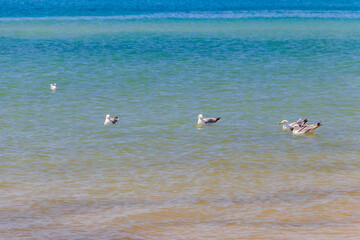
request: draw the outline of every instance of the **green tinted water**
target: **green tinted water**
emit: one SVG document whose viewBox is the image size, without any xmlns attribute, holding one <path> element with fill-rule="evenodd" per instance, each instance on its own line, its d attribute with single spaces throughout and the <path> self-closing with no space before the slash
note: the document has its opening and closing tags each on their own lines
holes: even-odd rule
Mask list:
<svg viewBox="0 0 360 240">
<path fill-rule="evenodd" d="M 319 234 L 327 237 L 337 234 L 341 237 L 358 235 L 357 222 L 359 193 L 359 148 L 360 32 L 359 19 L 290 18 L 192 19 L 49 19 L 9 20 L 0 22 L 0 59 L 1 67 L 0 112 L 1 124 L 0 151 L 1 233 L 6 239 L 11 237 L 113 239 L 128 237 L 134 239 L 205 238 L 235 238 L 240 231 L 245 238 L 267 237 L 277 239 L 285 233 L 290 237 Z M 283 119 L 294 121 L 301 117 L 309 119 L 311 124 L 323 120 L 323 126 L 310 136 L 296 138 L 276 124 Z M 217 125 L 198 128 L 196 124 L 199 112 L 205 116 L 222 117 Z M 103 126 L 106 114 L 119 115 L 119 125 Z M 50 83 L 58 83 L 58 91 L 50 91 Z"/>
</svg>

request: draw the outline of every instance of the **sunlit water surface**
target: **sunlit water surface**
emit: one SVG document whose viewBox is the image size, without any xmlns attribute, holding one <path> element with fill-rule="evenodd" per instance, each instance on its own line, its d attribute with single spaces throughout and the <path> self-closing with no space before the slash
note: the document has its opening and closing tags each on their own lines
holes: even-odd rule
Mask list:
<svg viewBox="0 0 360 240">
<path fill-rule="evenodd" d="M 187 15 L 183 17 L 150 16 L 98 18 L 94 17 L 42 18 L 8 18 L 0 20 L 0 129 L 0 239 L 333 239 L 358 238 L 360 233 L 360 136 L 360 18 L 308 17 L 231 17 L 218 14 L 216 18 Z M 310 123 L 323 122 L 323 126 L 310 136 L 293 136 L 288 132 L 283 132 L 277 123 L 284 119 L 293 121 L 299 118 L 308 118 Z M 222 119 L 215 125 L 203 127 L 196 126 L 198 113 Z M 106 114 L 119 115 L 119 125 L 103 126 Z M 50 82 L 59 84 L 56 91 L 50 91 Z"/>
</svg>

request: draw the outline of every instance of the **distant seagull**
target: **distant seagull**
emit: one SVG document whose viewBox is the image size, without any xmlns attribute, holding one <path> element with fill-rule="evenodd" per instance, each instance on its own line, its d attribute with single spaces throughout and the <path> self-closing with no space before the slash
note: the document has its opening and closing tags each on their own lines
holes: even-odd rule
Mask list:
<svg viewBox="0 0 360 240">
<path fill-rule="evenodd" d="M 51 90 L 56 90 L 57 88 L 57 84 L 55 82 L 54 84 L 50 84 L 51 88 Z"/>
<path fill-rule="evenodd" d="M 291 127 L 293 135 L 302 135 L 314 132 L 315 130 L 321 126 L 322 126 L 322 121 L 316 124 L 306 125 L 305 125 L 301 127 L 297 124 L 294 125 L 294 127 Z"/>
<path fill-rule="evenodd" d="M 115 118 L 110 118 L 110 115 L 108 115 L 110 114 L 106 115 L 106 119 L 105 120 L 104 125 L 108 125 L 115 124 L 118 122 L 118 116 L 113 117 Z"/>
<path fill-rule="evenodd" d="M 198 120 L 197 124 L 200 125 L 207 125 L 215 123 L 218 121 L 219 121 L 220 117 L 216 118 L 203 118 L 203 115 L 201 114 L 198 115 Z"/>
<path fill-rule="evenodd" d="M 284 125 L 282 127 L 283 130 L 287 130 L 288 131 L 297 124 L 301 127 L 305 125 L 308 121 L 308 119 L 301 120 L 301 118 L 295 122 L 293 122 L 289 124 L 287 120 L 284 120 L 278 123 L 280 126 L 280 124 Z"/>
</svg>

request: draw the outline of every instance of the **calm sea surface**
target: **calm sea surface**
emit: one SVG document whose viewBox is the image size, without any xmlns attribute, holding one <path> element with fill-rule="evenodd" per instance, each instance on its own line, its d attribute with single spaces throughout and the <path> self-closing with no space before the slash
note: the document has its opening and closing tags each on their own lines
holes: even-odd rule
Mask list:
<svg viewBox="0 0 360 240">
<path fill-rule="evenodd" d="M 96 16 L 5 16 L 0 19 L 0 239 L 276 239 L 360 239 L 360 11 L 259 11 L 177 12 L 149 13 Z M 300 118 L 308 118 L 310 123 L 323 122 L 323 126 L 310 136 L 295 136 L 282 130 L 277 123 L 284 119 L 294 121 Z M 222 117 L 216 125 L 201 127 L 196 125 L 199 112 L 206 117 Z M 103 126 L 106 114 L 119 115 L 119 124 L 112 126 Z M 56 91 L 50 91 L 50 82 L 59 84 Z"/>
</svg>

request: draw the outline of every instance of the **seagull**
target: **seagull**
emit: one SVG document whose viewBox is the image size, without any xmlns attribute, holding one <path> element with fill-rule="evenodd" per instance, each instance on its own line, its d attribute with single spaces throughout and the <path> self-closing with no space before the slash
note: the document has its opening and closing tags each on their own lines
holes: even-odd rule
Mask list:
<svg viewBox="0 0 360 240">
<path fill-rule="evenodd" d="M 322 121 L 321 121 L 316 124 L 306 125 L 302 126 L 302 127 L 297 124 L 296 124 L 292 127 L 291 127 L 293 135 L 302 135 L 314 132 L 315 130 L 321 126 L 322 126 Z"/>
<path fill-rule="evenodd" d="M 57 88 L 57 84 L 55 82 L 54 84 L 50 84 L 51 88 L 51 90 L 56 90 Z"/>
<path fill-rule="evenodd" d="M 218 120 L 219 122 L 220 117 L 216 118 L 203 118 L 203 116 L 204 115 L 200 114 L 198 116 L 198 123 L 196 124 L 201 125 L 206 125 L 216 123 Z"/>
<path fill-rule="evenodd" d="M 308 121 L 308 119 L 306 119 L 302 120 L 301 118 L 295 122 L 293 122 L 289 124 L 287 120 L 284 120 L 278 123 L 280 126 L 280 124 L 284 125 L 282 127 L 283 130 L 288 130 L 288 131 L 297 124 L 301 127 L 305 125 Z"/>
<path fill-rule="evenodd" d="M 110 115 L 108 115 L 110 114 L 106 115 L 106 119 L 105 120 L 104 125 L 108 125 L 115 124 L 118 122 L 118 116 L 113 117 L 115 118 L 110 118 Z"/>
</svg>

